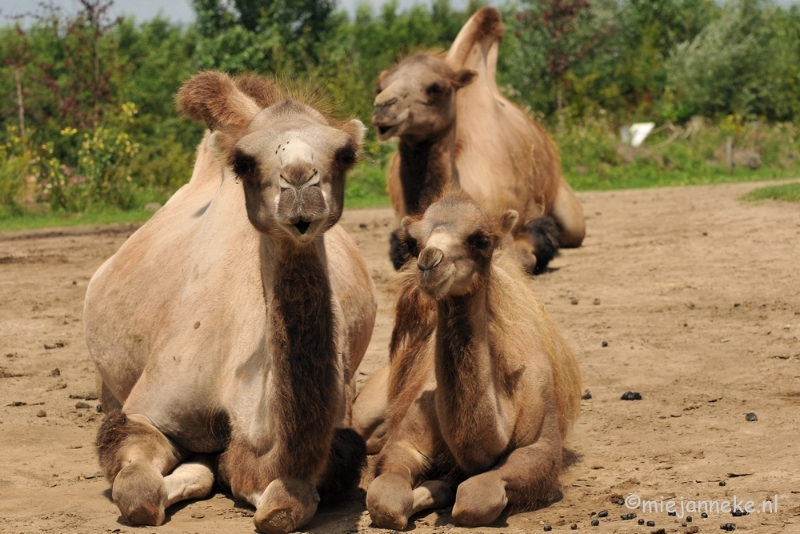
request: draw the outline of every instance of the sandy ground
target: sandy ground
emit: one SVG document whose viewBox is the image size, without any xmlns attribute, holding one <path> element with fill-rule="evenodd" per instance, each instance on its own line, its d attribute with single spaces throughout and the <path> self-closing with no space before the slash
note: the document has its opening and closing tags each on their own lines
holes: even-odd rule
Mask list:
<svg viewBox="0 0 800 534">
<path fill-rule="evenodd" d="M 579 194 L 587 216 L 588 234 L 583 248 L 564 251 L 549 272 L 531 281 L 576 353 L 591 399 L 582 402 L 582 413 L 569 441 L 581 459 L 563 475 L 564 499 L 542 510 L 502 518 L 496 525 L 471 531 L 505 533 L 570 530 L 570 525 L 599 532 L 683 532 L 697 526 L 700 532 L 719 532 L 722 523 L 735 523 L 737 531 L 799 533 L 800 525 L 800 205 L 771 202 L 752 204 L 737 200 L 755 184 Z M 105 532 L 204 533 L 253 532 L 252 509 L 221 494 L 172 508 L 163 527 L 134 529 L 122 522 L 99 471 L 92 441 L 103 416 L 95 411 L 93 367 L 84 344 L 81 316 L 84 291 L 94 270 L 124 242 L 131 228 L 0 235 L 0 532 Z M 348 211 L 341 222 L 361 246 L 382 297 L 375 335 L 359 375 L 360 383 L 385 362 L 392 320 L 383 290 L 392 272 L 387 257 L 388 232 L 394 220 L 389 209 Z M 777 511 L 735 517 L 714 509 L 705 520 L 695 511 L 691 524 L 658 510 L 630 510 L 618 503 L 631 495 L 696 510 L 697 501 L 753 501 L 758 513 L 764 501 L 777 502 Z M 344 505 L 321 510 L 306 530 L 316 532 L 376 532 L 364 507 L 364 492 L 358 489 Z M 419 533 L 458 532 L 446 509 L 418 516 L 411 528 Z M 642 401 L 622 401 L 620 395 L 629 390 L 640 392 Z M 597 528 L 589 525 L 600 510 L 609 510 Z M 639 518 L 655 522 L 655 527 L 636 525 Z M 636 512 L 638 519 L 623 521 L 620 515 Z M 748 412 L 758 414 L 756 423 L 745 420 Z"/>
</svg>

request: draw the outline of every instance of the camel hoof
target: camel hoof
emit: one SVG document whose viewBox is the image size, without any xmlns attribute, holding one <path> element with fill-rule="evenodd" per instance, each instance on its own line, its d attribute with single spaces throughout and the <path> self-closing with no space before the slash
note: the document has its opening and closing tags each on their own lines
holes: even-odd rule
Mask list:
<svg viewBox="0 0 800 534">
<path fill-rule="evenodd" d="M 452 512 L 452 517 L 457 525 L 469 527 L 485 526 L 494 522 L 502 513 L 508 502 L 503 482 L 496 477 L 479 475 L 466 480 L 458 487 L 454 506 Z"/>
<path fill-rule="evenodd" d="M 401 475 L 390 473 L 379 476 L 368 487 L 366 503 L 368 510 L 373 521 L 380 528 L 399 530 L 404 530 L 407 526 L 409 517 L 414 503 L 413 492 L 411 487 Z"/>
<path fill-rule="evenodd" d="M 254 518 L 254 523 L 257 529 L 266 534 L 282 534 L 294 531 L 309 522 L 315 514 L 319 501 L 319 495 L 313 484 L 308 481 L 287 479 L 289 480 L 276 479 L 270 483 L 262 496 Z"/>
<path fill-rule="evenodd" d="M 142 525 L 151 526 L 161 526 L 165 520 L 165 507 L 167 500 L 167 494 L 163 476 L 155 467 L 145 462 L 136 461 L 126 465 L 117 475 L 112 486 L 112 498 L 126 522 L 132 526 Z"/>
</svg>

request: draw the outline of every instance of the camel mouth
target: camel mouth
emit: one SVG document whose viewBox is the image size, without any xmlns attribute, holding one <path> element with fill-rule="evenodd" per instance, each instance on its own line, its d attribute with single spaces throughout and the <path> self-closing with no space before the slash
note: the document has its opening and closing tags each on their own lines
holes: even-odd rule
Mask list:
<svg viewBox="0 0 800 534">
<path fill-rule="evenodd" d="M 393 125 L 376 125 L 377 138 L 382 141 L 387 140 L 394 136 L 399 128 L 400 124 Z"/>
<path fill-rule="evenodd" d="M 376 112 L 373 116 L 372 123 L 376 130 L 377 138 L 381 141 L 385 141 L 397 135 L 399 130 L 409 117 L 408 109 L 396 115 L 390 114 L 378 113 Z M 391 121 L 388 125 L 387 123 Z"/>
<path fill-rule="evenodd" d="M 435 298 L 440 298 L 446 296 L 453 282 L 453 277 L 455 273 L 455 266 L 450 264 L 443 273 L 439 268 L 420 272 L 419 288 L 425 293 Z"/>
<path fill-rule="evenodd" d="M 293 225 L 300 235 L 305 235 L 305 234 L 311 226 L 311 222 L 303 221 L 302 220 L 298 222 L 293 224 Z"/>
</svg>

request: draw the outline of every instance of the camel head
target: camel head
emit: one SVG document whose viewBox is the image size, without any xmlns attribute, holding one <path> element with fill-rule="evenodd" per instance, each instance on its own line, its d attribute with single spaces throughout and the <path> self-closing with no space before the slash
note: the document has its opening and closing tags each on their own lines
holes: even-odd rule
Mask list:
<svg viewBox="0 0 800 534">
<path fill-rule="evenodd" d="M 422 217 L 406 216 L 401 223 L 401 238 L 406 244 L 411 254 L 417 258 L 418 278 L 419 287 L 426 293 L 439 299 L 449 296 L 461 296 L 470 294 L 483 285 L 490 268 L 492 256 L 495 250 L 517 222 L 518 212 L 510 210 L 497 217 L 489 216 L 465 193 L 458 191 L 449 193 L 429 207 Z"/>
<path fill-rule="evenodd" d="M 252 76 L 234 79 L 222 73 L 209 71 L 196 75 L 184 84 L 178 95 L 178 105 L 185 114 L 193 118 L 204 120 L 211 131 L 209 143 L 226 173 L 231 173 L 242 181 L 248 218 L 257 230 L 268 235 L 302 244 L 309 243 L 337 222 L 341 215 L 343 205 L 345 172 L 354 165 L 363 138 L 364 126 L 358 119 L 343 123 L 334 121 L 307 103 L 282 96 L 283 91 L 270 81 Z"/>
<path fill-rule="evenodd" d="M 455 98 L 457 90 L 471 83 L 476 75 L 476 71 L 468 70 L 454 71 L 443 59 L 430 55 L 420 54 L 407 57 L 392 70 L 383 72 L 380 77 L 375 100 L 372 122 L 376 129 L 378 139 L 384 141 L 396 136 L 423 139 L 438 135 L 454 125 L 456 114 L 456 102 Z"/>
</svg>

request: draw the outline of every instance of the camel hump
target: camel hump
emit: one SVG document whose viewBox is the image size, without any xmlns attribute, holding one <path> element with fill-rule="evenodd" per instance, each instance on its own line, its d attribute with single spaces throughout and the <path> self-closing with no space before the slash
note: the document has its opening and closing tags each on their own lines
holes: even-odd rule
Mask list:
<svg viewBox="0 0 800 534">
<path fill-rule="evenodd" d="M 460 31 L 447 54 L 446 61 L 454 70 L 465 69 L 473 69 L 490 82 L 494 83 L 496 73 L 498 49 L 505 31 L 500 12 L 495 8 L 487 6 L 477 11 L 467 22 Z"/>
</svg>

